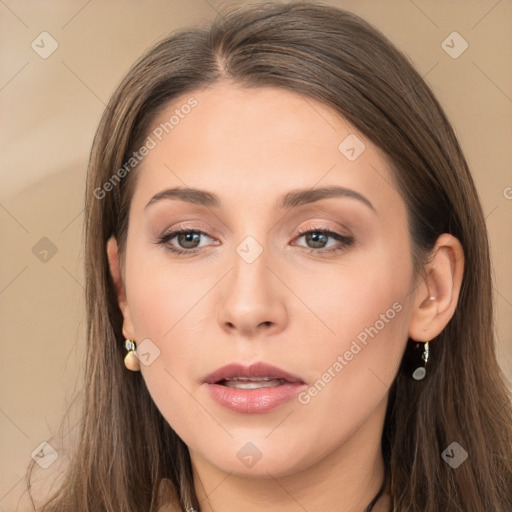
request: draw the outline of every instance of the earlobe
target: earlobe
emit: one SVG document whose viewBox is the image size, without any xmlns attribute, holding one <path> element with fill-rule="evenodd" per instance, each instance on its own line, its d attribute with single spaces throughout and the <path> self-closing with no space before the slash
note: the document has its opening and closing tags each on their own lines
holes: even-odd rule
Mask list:
<svg viewBox="0 0 512 512">
<path fill-rule="evenodd" d="M 462 282 L 464 263 L 464 256 L 463 249 L 458 239 L 446 233 L 439 237 L 432 252 L 432 257 L 426 268 L 426 275 L 417 292 L 409 328 L 409 337 L 417 341 L 428 341 L 436 337 L 446 326 L 454 314 L 457 305 Z"/>
<path fill-rule="evenodd" d="M 134 339 L 133 327 L 131 322 L 129 308 L 127 302 L 125 289 L 119 266 L 118 253 L 118 245 L 114 235 L 107 240 L 106 248 L 110 272 L 114 283 L 119 307 L 124 317 L 123 328 L 123 335 L 127 338 Z"/>
</svg>

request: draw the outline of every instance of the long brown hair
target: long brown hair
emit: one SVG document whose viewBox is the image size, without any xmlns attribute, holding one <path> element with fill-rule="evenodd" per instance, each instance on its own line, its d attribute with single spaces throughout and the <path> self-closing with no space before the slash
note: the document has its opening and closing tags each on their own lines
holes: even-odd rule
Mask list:
<svg viewBox="0 0 512 512">
<path fill-rule="evenodd" d="M 137 174 L 136 167 L 120 179 L 111 180 L 146 139 L 153 119 L 173 99 L 226 79 L 245 87 L 271 86 L 297 92 L 333 108 L 385 152 L 393 166 L 393 178 L 407 206 L 415 269 L 420 273 L 438 236 L 448 232 L 460 240 L 466 257 L 462 287 L 454 316 L 440 335 L 433 341 L 427 379 L 416 383 L 404 372 L 405 356 L 391 389 L 382 439 L 382 448 L 394 510 L 401 512 L 510 512 L 512 508 L 512 410 L 509 393 L 495 355 L 491 270 L 486 226 L 477 192 L 454 131 L 433 93 L 408 61 L 381 33 L 356 15 L 332 6 L 309 2 L 278 3 L 272 2 L 232 8 L 218 16 L 212 24 L 178 31 L 152 47 L 131 69 L 111 98 L 94 139 L 87 176 L 85 228 L 87 343 L 83 412 L 78 446 L 60 488 L 40 511 L 47 512 L 139 512 L 156 510 L 156 495 L 162 479 L 170 479 L 176 491 L 177 506 L 199 508 L 194 490 L 188 449 L 155 407 L 141 374 L 125 370 L 121 314 L 108 267 L 106 240 L 114 234 L 119 244 L 121 266 L 125 249 L 129 206 Z M 442 451 L 455 441 L 468 453 L 468 459 L 455 470 L 441 458 Z"/>
</svg>

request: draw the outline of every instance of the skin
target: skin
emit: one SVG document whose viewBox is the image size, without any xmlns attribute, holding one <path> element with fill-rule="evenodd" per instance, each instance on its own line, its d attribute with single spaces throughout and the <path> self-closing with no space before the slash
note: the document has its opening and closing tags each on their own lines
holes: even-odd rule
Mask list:
<svg viewBox="0 0 512 512">
<path fill-rule="evenodd" d="M 163 416 L 189 447 L 201 510 L 206 512 L 311 510 L 361 512 L 378 492 L 384 475 L 380 443 L 388 393 L 409 337 L 420 342 L 430 340 L 445 328 L 455 309 L 462 279 L 463 253 L 459 241 L 446 233 L 439 238 L 424 278 L 414 279 L 405 203 L 394 186 L 386 155 L 329 107 L 295 93 L 271 88 L 244 89 L 228 81 L 178 98 L 155 120 L 154 127 L 164 122 L 192 95 L 199 103 L 143 160 L 130 209 L 126 257 L 119 268 L 116 239 L 111 238 L 106 246 L 124 320 L 123 335 L 139 343 L 148 337 L 161 353 L 149 366 L 140 365 L 145 383 Z M 220 406 L 209 397 L 202 379 L 225 363 L 265 361 L 301 377 L 309 387 L 319 379 L 365 328 L 372 326 L 396 302 L 403 307 L 307 405 L 295 399 L 267 413 L 254 415 L 237 413 Z M 278 198 L 292 189 L 321 187 L 335 184 L 359 192 L 373 204 L 375 211 L 353 197 L 332 197 L 284 211 L 275 207 Z M 177 256 L 154 242 L 162 235 L 181 226 L 206 232 L 195 255 Z M 144 209 L 155 193 L 175 186 L 198 188 L 218 195 L 222 205 L 219 209 L 165 198 Z M 321 253 L 322 246 L 297 233 L 299 229 L 320 227 L 353 237 L 354 243 L 335 253 Z M 350 134 L 355 134 L 367 147 L 355 161 L 349 161 L 337 147 Z M 235 249 L 250 234 L 264 251 L 253 263 L 247 263 Z M 247 468 L 236 454 L 249 441 L 261 452 L 261 460 Z M 374 512 L 391 510 L 387 494 L 374 506 Z M 186 250 L 194 245 L 175 238 L 166 244 Z M 336 238 L 322 239 L 326 250 L 340 245 Z"/>
</svg>

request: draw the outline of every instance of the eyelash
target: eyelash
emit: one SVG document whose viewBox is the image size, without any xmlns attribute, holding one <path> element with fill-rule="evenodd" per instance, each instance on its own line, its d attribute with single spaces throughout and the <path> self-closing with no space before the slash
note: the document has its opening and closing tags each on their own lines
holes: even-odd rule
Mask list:
<svg viewBox="0 0 512 512">
<path fill-rule="evenodd" d="M 318 253 L 322 254 L 327 253 L 336 253 L 344 250 L 354 243 L 354 238 L 346 236 L 320 226 L 318 227 L 314 226 L 304 230 L 299 230 L 298 234 L 298 238 L 309 233 L 320 233 L 329 237 L 331 237 L 339 241 L 341 245 L 333 249 L 314 249 L 301 246 L 304 249 L 309 253 Z M 179 228 L 164 235 L 155 242 L 155 244 L 164 246 L 165 249 L 179 256 L 184 255 L 189 255 L 197 253 L 199 250 L 198 248 L 190 249 L 180 249 L 168 244 L 168 242 L 178 235 L 184 233 L 193 233 L 203 235 L 210 238 L 208 234 L 200 230 L 185 228 Z"/>
<path fill-rule="evenodd" d="M 341 244 L 333 249 L 313 249 L 309 247 L 300 246 L 309 253 L 331 254 L 343 251 L 354 243 L 354 239 L 352 237 L 346 236 L 321 226 L 314 226 L 303 230 L 299 230 L 297 238 L 298 238 L 309 233 L 320 233 L 334 239 L 339 241 Z M 197 229 L 181 228 L 180 228 L 165 234 L 156 241 L 156 245 L 162 245 L 167 250 L 178 256 L 183 256 L 193 254 L 199 252 L 199 248 L 191 249 L 180 249 L 170 245 L 167 243 L 176 236 L 183 233 L 194 233 L 211 238 L 208 234 L 203 231 Z"/>
</svg>

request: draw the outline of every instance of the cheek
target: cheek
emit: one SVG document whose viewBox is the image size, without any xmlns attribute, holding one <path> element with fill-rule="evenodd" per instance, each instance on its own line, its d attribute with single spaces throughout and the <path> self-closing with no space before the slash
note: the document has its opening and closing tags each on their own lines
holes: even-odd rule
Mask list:
<svg viewBox="0 0 512 512">
<path fill-rule="evenodd" d="M 199 286 L 176 270 L 176 265 L 171 267 L 163 256 L 155 257 L 160 251 L 144 251 L 134 242 L 131 251 L 127 253 L 126 267 L 127 283 L 127 297 L 136 340 L 138 345 L 144 340 L 150 340 L 148 346 L 152 354 L 148 365 L 141 364 L 141 371 L 149 391 L 158 407 L 169 422 L 179 420 L 183 413 L 177 413 L 190 397 L 183 389 L 188 386 L 189 370 L 194 367 L 200 348 L 199 341 L 205 339 L 206 328 L 196 336 L 197 328 L 194 316 L 196 309 L 209 286 Z"/>
<path fill-rule="evenodd" d="M 316 269 L 295 280 L 292 288 L 295 294 L 302 299 L 306 305 L 304 317 L 312 320 L 313 331 L 315 338 L 324 340 L 323 346 L 328 346 L 335 350 L 344 349 L 352 340 L 357 339 L 363 344 L 373 338 L 393 340 L 399 332 L 403 332 L 407 322 L 405 310 L 412 274 L 412 265 L 408 258 L 389 252 L 380 251 L 373 254 L 363 254 L 347 260 L 341 265 Z"/>
<path fill-rule="evenodd" d="M 127 286 L 127 297 L 130 308 L 130 315 L 134 325 L 135 331 L 139 339 L 149 338 L 160 344 L 174 337 L 187 323 L 187 316 L 198 303 L 207 290 L 207 285 L 199 283 L 191 271 L 187 274 L 182 270 L 191 263 L 183 262 L 183 269 L 176 262 L 176 257 L 172 255 L 173 263 L 163 247 L 155 247 L 141 237 L 140 241 L 134 241 L 127 254 L 126 264 Z"/>
<path fill-rule="evenodd" d="M 315 282 L 315 287 L 303 285 L 294 288 L 298 295 L 305 298 L 309 308 L 315 315 L 314 330 L 308 330 L 320 343 L 312 343 L 306 339 L 302 348 L 311 363 L 310 378 L 312 385 L 302 397 L 302 403 L 321 416 L 321 410 L 331 409 L 333 417 L 346 421 L 348 415 L 355 419 L 364 417 L 384 398 L 396 374 L 406 344 L 409 315 L 409 295 L 412 266 L 408 258 L 395 254 L 381 252 L 378 256 L 359 261 L 353 266 L 349 265 L 329 275 L 321 274 L 310 276 L 309 282 Z"/>
<path fill-rule="evenodd" d="M 197 366 L 198 355 L 204 354 L 204 345 L 207 341 L 205 334 L 209 331 L 205 327 L 198 332 L 196 310 L 199 301 L 204 292 L 197 286 L 190 286 L 180 278 L 166 276 L 163 272 L 139 272 L 132 282 L 133 297 L 130 301 L 130 309 L 137 339 L 150 339 L 157 355 L 148 366 L 141 364 L 141 372 L 149 392 L 155 404 L 165 419 L 187 444 L 195 442 L 187 436 L 194 434 L 191 425 L 204 423 L 204 411 L 196 400 L 192 400 L 190 378 L 191 370 Z"/>
</svg>

